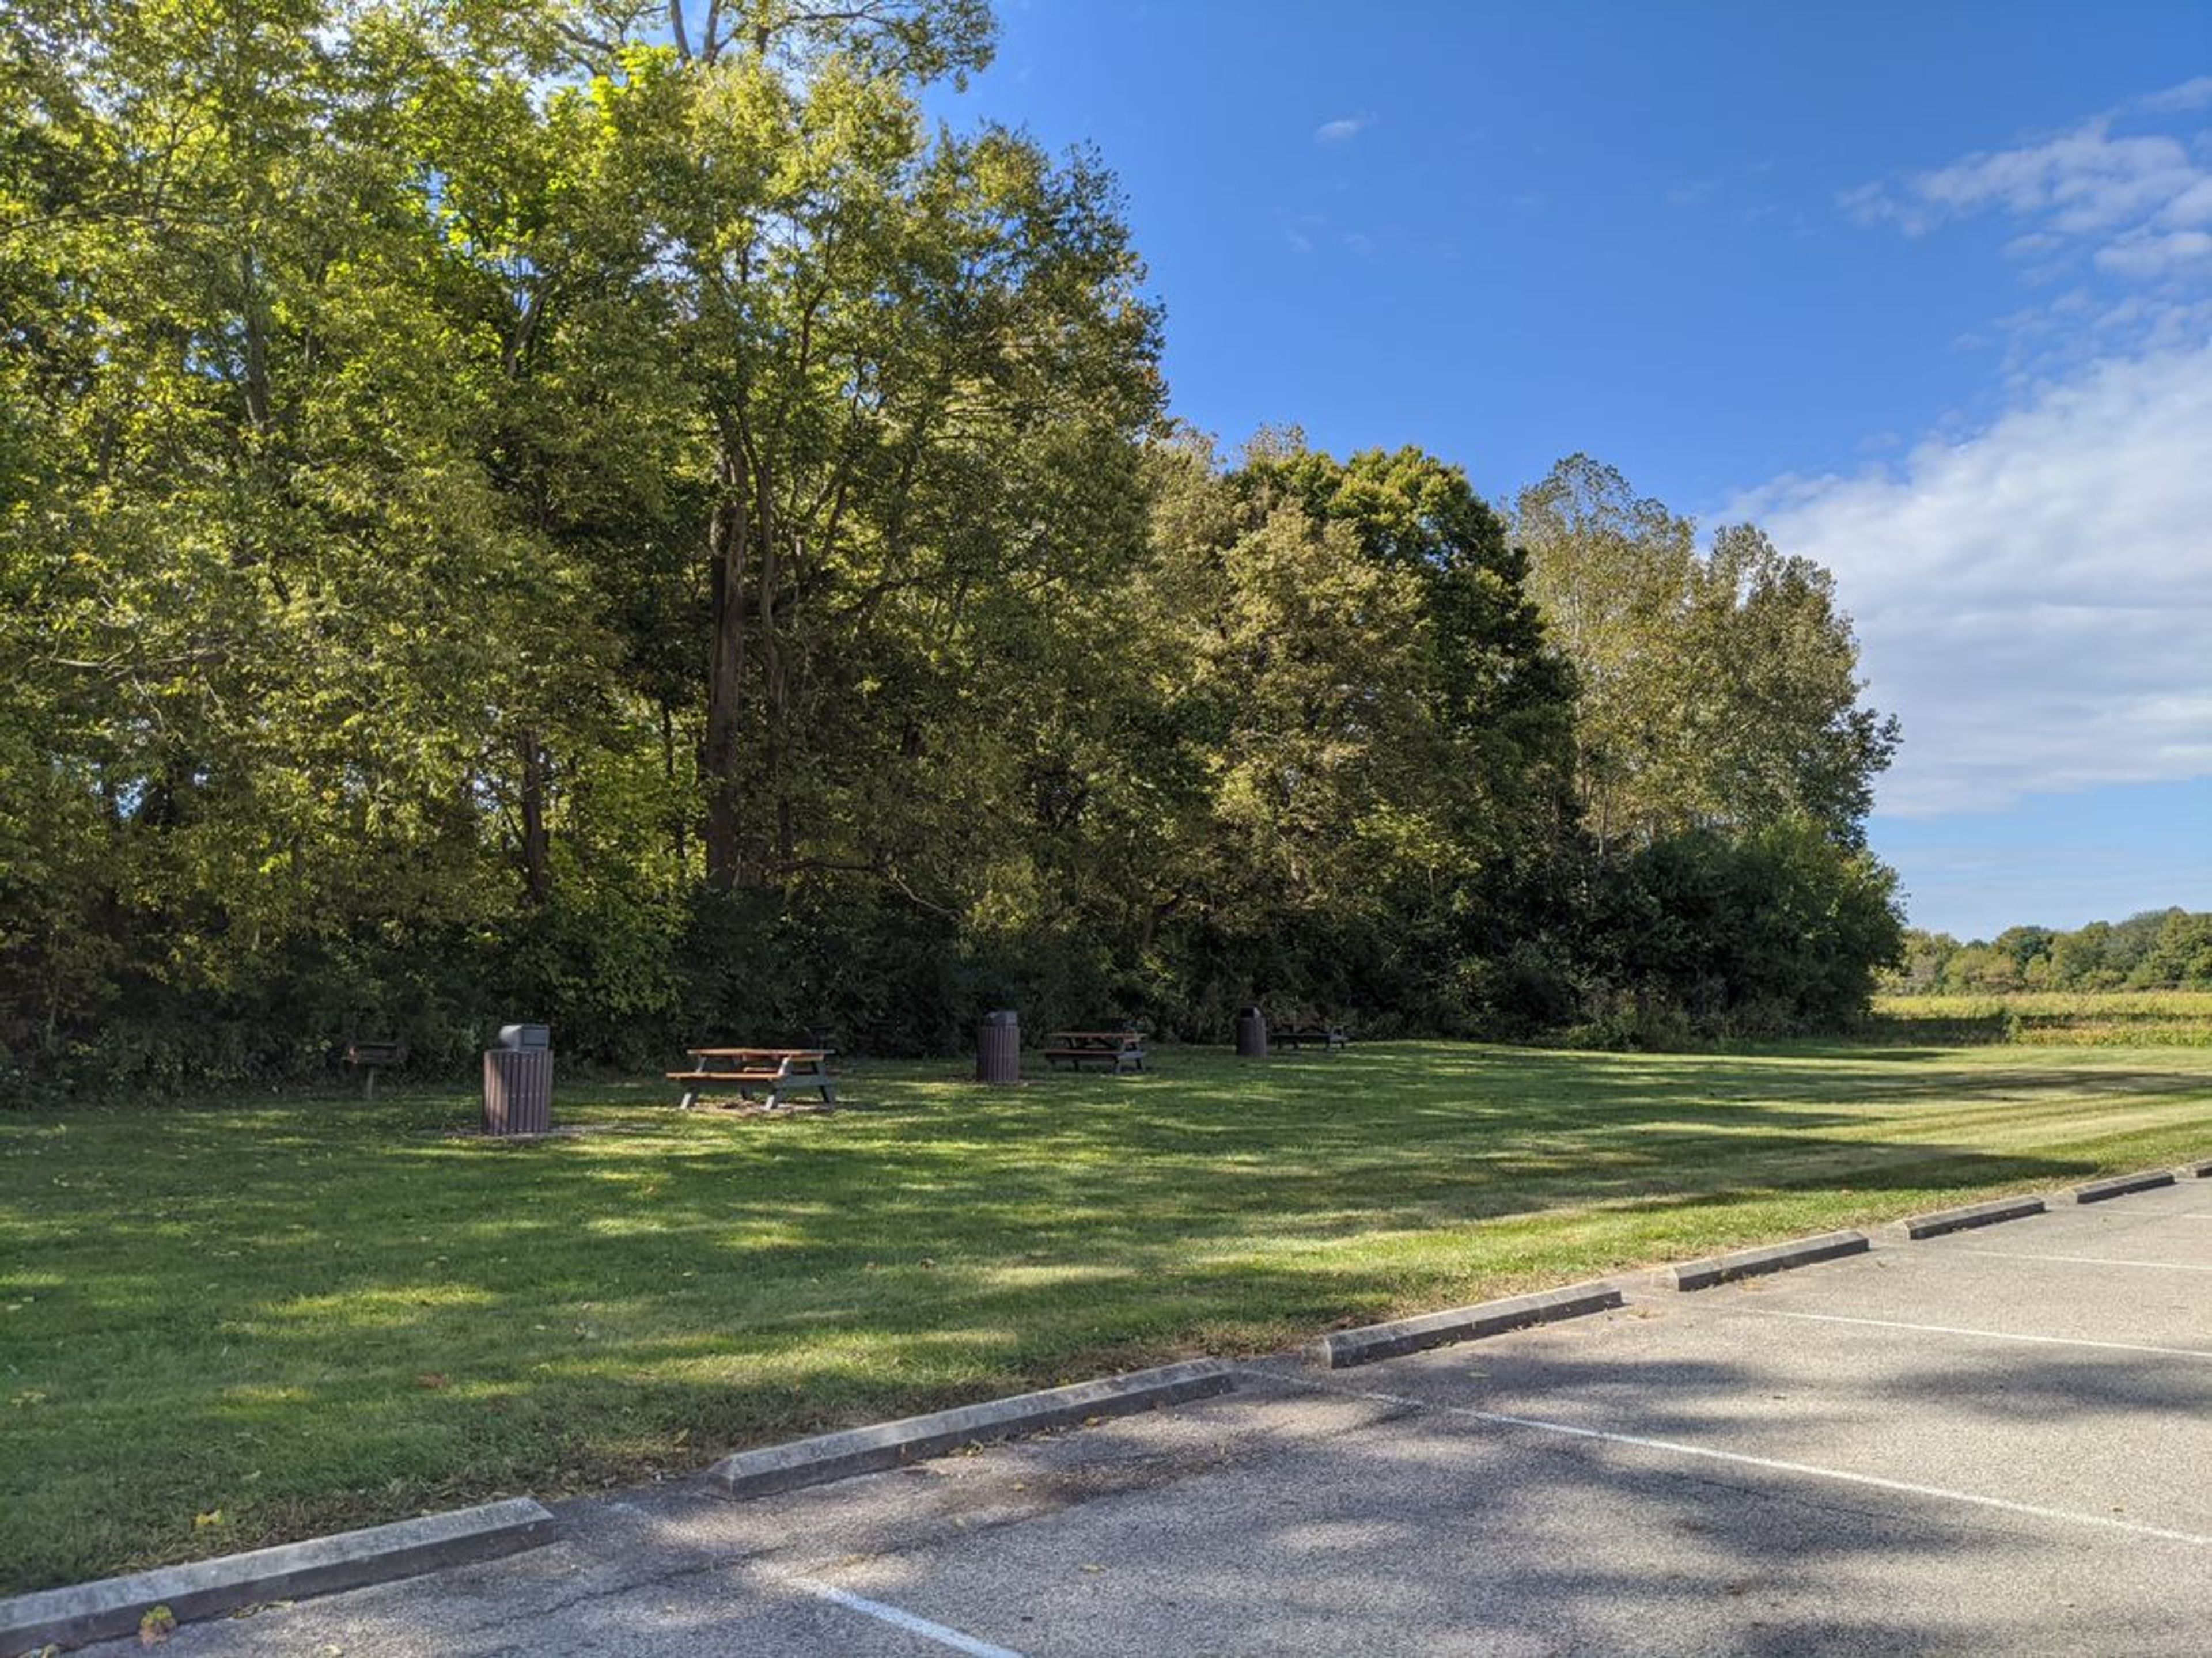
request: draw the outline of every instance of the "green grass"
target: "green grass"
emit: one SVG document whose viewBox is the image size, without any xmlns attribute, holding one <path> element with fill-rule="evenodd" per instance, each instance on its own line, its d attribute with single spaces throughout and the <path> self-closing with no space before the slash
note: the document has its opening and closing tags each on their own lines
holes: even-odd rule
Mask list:
<svg viewBox="0 0 2212 1658">
<path fill-rule="evenodd" d="M 1162 1049 L 1149 1078 L 1053 1078 L 1013 1091 L 976 1089 L 951 1066 L 866 1066 L 848 1078 L 856 1109 L 778 1122 L 672 1110 L 660 1086 L 562 1084 L 556 1115 L 605 1132 L 519 1146 L 441 1137 L 474 1116 L 461 1090 L 380 1100 L 270 1096 L 199 1106 L 0 1114 L 0 1589 L 20 1589 L 245 1547 L 522 1490 L 549 1496 L 696 1466 L 729 1448 L 1192 1353 L 1269 1351 L 1328 1327 L 2212 1151 L 2212 1051 L 1779 1046 L 1726 1055 L 1621 1056 L 1409 1042 L 1241 1066 L 1224 1054 Z"/>
</svg>

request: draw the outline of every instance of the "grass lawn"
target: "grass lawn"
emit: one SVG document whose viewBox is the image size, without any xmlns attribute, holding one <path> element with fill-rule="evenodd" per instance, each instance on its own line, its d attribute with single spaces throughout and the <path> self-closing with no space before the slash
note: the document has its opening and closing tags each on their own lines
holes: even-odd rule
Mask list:
<svg viewBox="0 0 2212 1658">
<path fill-rule="evenodd" d="M 556 1119 L 605 1132 L 516 1146 L 441 1137 L 476 1114 L 465 1089 L 386 1097 L 265 1096 L 197 1106 L 0 1113 L 0 1591 L 25 1589 L 523 1491 L 547 1496 L 695 1467 L 732 1448 L 1194 1353 L 1270 1351 L 1324 1329 L 1750 1242 L 2212 1153 L 2212 1048 L 1792 1046 L 1715 1056 L 1609 1055 L 1407 1042 L 1241 1066 L 1223 1053 L 1160 1049 L 1147 1078 L 1052 1077 L 1010 1091 L 977 1089 L 952 1064 L 862 1066 L 846 1078 L 854 1109 L 781 1121 L 673 1112 L 662 1085 L 562 1085 Z"/>
</svg>

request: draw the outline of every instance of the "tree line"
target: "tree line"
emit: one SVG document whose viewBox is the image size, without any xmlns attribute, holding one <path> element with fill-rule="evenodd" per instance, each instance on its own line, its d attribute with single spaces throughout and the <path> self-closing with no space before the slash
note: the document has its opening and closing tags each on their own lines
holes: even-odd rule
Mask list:
<svg viewBox="0 0 2212 1658">
<path fill-rule="evenodd" d="M 1991 939 L 1961 942 L 1948 933 L 1908 928 L 1900 962 L 1883 977 L 1881 988 L 1893 993 L 1986 994 L 2021 991 L 2212 991 L 2212 914 L 2175 908 L 2141 912 L 2118 922 L 2094 921 L 2069 932 L 2031 925 L 2007 928 Z"/>
<path fill-rule="evenodd" d="M 1698 530 L 1586 456 L 1497 507 L 1454 464 L 1416 449 L 1331 457 L 1285 428 L 1226 452 L 1166 417 L 1158 309 L 1104 166 L 1001 127 L 933 125 L 921 94 L 988 62 L 993 23 L 979 0 L 717 0 L 702 8 L 476 0 L 152 0 L 122 9 L 18 0 L 0 27 L 0 1082 L 58 1087 L 307 1074 L 349 1037 L 401 1037 L 429 1058 L 464 1056 L 501 1018 L 546 1018 L 567 1053 L 647 1063 L 698 1034 L 766 1039 L 824 1029 L 856 1048 L 949 1051 L 990 1005 L 1045 1022 L 1114 1016 L 1210 1037 L 1248 1000 L 1389 1030 L 1655 1040 L 1693 1030 L 1804 1029 L 1851 1017 L 1900 941 L 1893 877 L 1867 853 L 1862 824 L 1897 729 L 1862 703 L 1855 642 L 1827 573 L 1745 526 Z"/>
</svg>

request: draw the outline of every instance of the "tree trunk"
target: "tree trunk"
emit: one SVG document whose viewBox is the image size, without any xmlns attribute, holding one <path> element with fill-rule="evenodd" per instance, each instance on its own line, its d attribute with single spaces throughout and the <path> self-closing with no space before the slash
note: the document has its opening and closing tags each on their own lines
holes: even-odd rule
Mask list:
<svg viewBox="0 0 2212 1658">
<path fill-rule="evenodd" d="M 778 629 L 775 608 L 782 576 L 782 562 L 775 538 L 763 537 L 757 612 L 760 619 L 764 695 L 766 795 L 774 805 L 775 860 L 778 870 L 789 870 L 794 859 L 792 814 L 786 775 L 788 740 L 788 667 L 784 643 Z"/>
<path fill-rule="evenodd" d="M 665 699 L 659 707 L 664 759 L 664 779 L 668 787 L 667 799 L 678 803 L 672 812 L 671 827 L 673 857 L 678 869 L 684 868 L 688 853 L 689 808 L 682 804 L 677 786 L 676 740 L 673 710 Z"/>
<path fill-rule="evenodd" d="M 740 495 L 742 479 L 733 452 L 726 446 L 720 467 L 725 496 L 714 511 L 708 527 L 713 641 L 702 768 L 708 796 L 705 847 L 708 884 L 726 890 L 737 885 L 742 874 L 744 822 L 739 776 L 739 741 L 745 656 L 744 610 L 749 522 Z"/>
<path fill-rule="evenodd" d="M 532 904 L 543 905 L 550 896 L 550 834 L 547 822 L 548 758 L 534 732 L 526 731 L 520 734 L 521 763 L 520 813 L 522 821 L 521 859 L 526 896 Z"/>
</svg>

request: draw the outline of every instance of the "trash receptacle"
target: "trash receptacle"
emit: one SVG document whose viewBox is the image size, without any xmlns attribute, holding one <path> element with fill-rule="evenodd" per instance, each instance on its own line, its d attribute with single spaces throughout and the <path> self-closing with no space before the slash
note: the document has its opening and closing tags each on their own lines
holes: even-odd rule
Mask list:
<svg viewBox="0 0 2212 1658">
<path fill-rule="evenodd" d="M 1010 1009 L 988 1011 L 977 1029 L 977 1081 L 992 1084 L 1015 1084 L 1020 1081 L 1019 1060 L 1020 1037 L 1018 1014 Z"/>
<path fill-rule="evenodd" d="M 1236 1051 L 1238 1057 L 1248 1059 L 1267 1058 L 1268 1051 L 1266 1019 L 1258 1006 L 1249 1006 L 1240 1010 L 1236 1019 Z"/>
<path fill-rule="evenodd" d="M 521 1024 L 501 1027 L 495 1047 L 483 1054 L 483 1133 L 491 1135 L 541 1134 L 550 1131 L 553 1056 L 550 1046 L 550 1029 L 544 1025 Z"/>
</svg>

